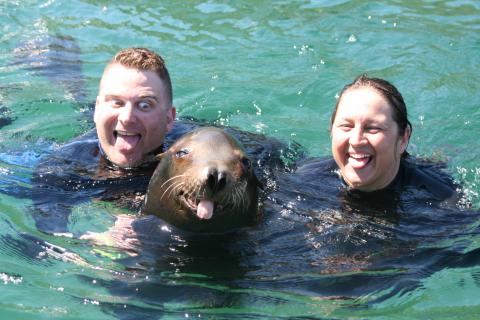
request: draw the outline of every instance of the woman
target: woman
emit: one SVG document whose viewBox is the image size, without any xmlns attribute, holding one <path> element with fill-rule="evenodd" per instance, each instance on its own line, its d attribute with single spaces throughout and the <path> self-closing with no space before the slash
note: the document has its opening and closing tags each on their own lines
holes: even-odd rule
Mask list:
<svg viewBox="0 0 480 320">
<path fill-rule="evenodd" d="M 332 115 L 331 122 L 332 154 L 342 179 L 349 189 L 368 192 L 390 189 L 400 190 L 409 187 L 426 189 L 435 199 L 442 200 L 447 198 L 454 194 L 454 187 L 449 177 L 439 171 L 431 170 L 433 165 L 416 162 L 409 158 L 406 151 L 412 131 L 412 126 L 408 119 L 406 106 L 401 94 L 392 84 L 385 80 L 362 75 L 343 88 Z"/>
</svg>

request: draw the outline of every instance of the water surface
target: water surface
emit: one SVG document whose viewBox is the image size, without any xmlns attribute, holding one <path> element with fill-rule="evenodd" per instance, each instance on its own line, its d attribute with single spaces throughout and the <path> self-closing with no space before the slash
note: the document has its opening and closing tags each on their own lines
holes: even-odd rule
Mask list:
<svg viewBox="0 0 480 320">
<path fill-rule="evenodd" d="M 173 237 L 162 247 L 146 251 L 142 258 L 133 259 L 111 248 L 99 248 L 78 239 L 43 234 L 34 226 L 31 201 L 20 193 L 32 187 L 31 179 L 40 156 L 54 152 L 62 144 L 92 128 L 89 104 L 95 100 L 99 77 L 107 60 L 122 47 L 145 46 L 157 51 L 166 59 L 174 85 L 174 102 L 180 116 L 190 116 L 276 137 L 287 144 L 299 142 L 310 156 L 321 157 L 330 154 L 328 125 L 331 109 L 342 86 L 363 72 L 392 81 L 404 95 L 414 129 L 410 147 L 411 154 L 447 161 L 449 171 L 463 186 L 475 209 L 480 208 L 480 179 L 478 130 L 480 123 L 480 103 L 479 88 L 480 6 L 477 1 L 393 1 L 378 4 L 361 1 L 191 1 L 187 3 L 146 1 L 140 4 L 129 1 L 48 1 L 9 1 L 0 3 L 0 118 L 8 119 L 0 129 L 0 190 L 19 191 L 0 194 L 0 317 L 11 319 L 71 319 L 206 318 L 220 319 L 311 318 L 452 318 L 475 319 L 480 313 L 479 225 L 469 211 L 438 211 L 439 218 L 421 221 L 381 219 L 356 214 L 344 221 L 330 212 L 327 200 L 306 187 L 298 186 L 311 207 L 317 208 L 304 217 L 300 201 L 292 201 L 290 210 L 272 208 L 261 225 L 226 239 L 193 242 L 181 237 Z M 69 228 L 72 233 L 106 229 L 122 210 L 109 202 L 90 202 L 73 207 Z M 71 39 L 72 46 L 57 48 L 69 53 L 66 60 L 32 48 L 44 48 L 51 38 Z M 45 241 L 76 254 L 69 259 L 45 245 Z M 380 253 L 373 268 L 369 258 L 374 248 Z M 44 63 L 58 72 L 45 72 Z M 71 77 L 63 75 L 70 69 Z"/>
</svg>

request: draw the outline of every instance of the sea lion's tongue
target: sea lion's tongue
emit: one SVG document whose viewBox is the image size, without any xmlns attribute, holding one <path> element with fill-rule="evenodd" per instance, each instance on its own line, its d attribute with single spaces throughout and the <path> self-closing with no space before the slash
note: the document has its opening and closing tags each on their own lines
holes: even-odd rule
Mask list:
<svg viewBox="0 0 480 320">
<path fill-rule="evenodd" d="M 197 214 L 198 218 L 203 219 L 209 219 L 212 217 L 214 208 L 214 204 L 212 201 L 208 200 L 202 200 L 198 203 L 197 208 Z"/>
<path fill-rule="evenodd" d="M 135 148 L 135 147 L 138 143 L 140 139 L 140 135 L 129 135 L 117 134 L 116 142 L 115 144 L 117 148 L 118 149 L 122 151 L 130 151 Z"/>
</svg>

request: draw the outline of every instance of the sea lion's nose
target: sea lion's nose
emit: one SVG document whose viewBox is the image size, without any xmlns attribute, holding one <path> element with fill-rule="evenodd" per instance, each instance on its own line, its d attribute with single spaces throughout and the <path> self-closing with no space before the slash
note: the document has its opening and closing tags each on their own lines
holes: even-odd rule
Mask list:
<svg viewBox="0 0 480 320">
<path fill-rule="evenodd" d="M 220 191 L 224 189 L 226 185 L 226 176 L 225 172 L 216 168 L 211 168 L 208 170 L 207 179 L 207 185 L 210 189 L 212 192 L 216 192 Z"/>
</svg>

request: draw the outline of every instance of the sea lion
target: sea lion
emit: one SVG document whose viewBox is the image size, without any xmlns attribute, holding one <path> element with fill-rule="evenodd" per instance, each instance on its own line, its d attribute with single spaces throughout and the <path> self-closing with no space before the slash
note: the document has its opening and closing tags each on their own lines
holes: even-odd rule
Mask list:
<svg viewBox="0 0 480 320">
<path fill-rule="evenodd" d="M 252 163 L 240 142 L 220 128 L 204 127 L 183 136 L 178 140 L 165 152 L 156 157 L 160 161 L 149 183 L 142 213 L 156 215 L 167 222 L 182 229 L 195 232 L 223 232 L 238 227 L 246 226 L 255 222 L 259 216 L 258 189 L 261 185 L 253 171 Z"/>
</svg>

